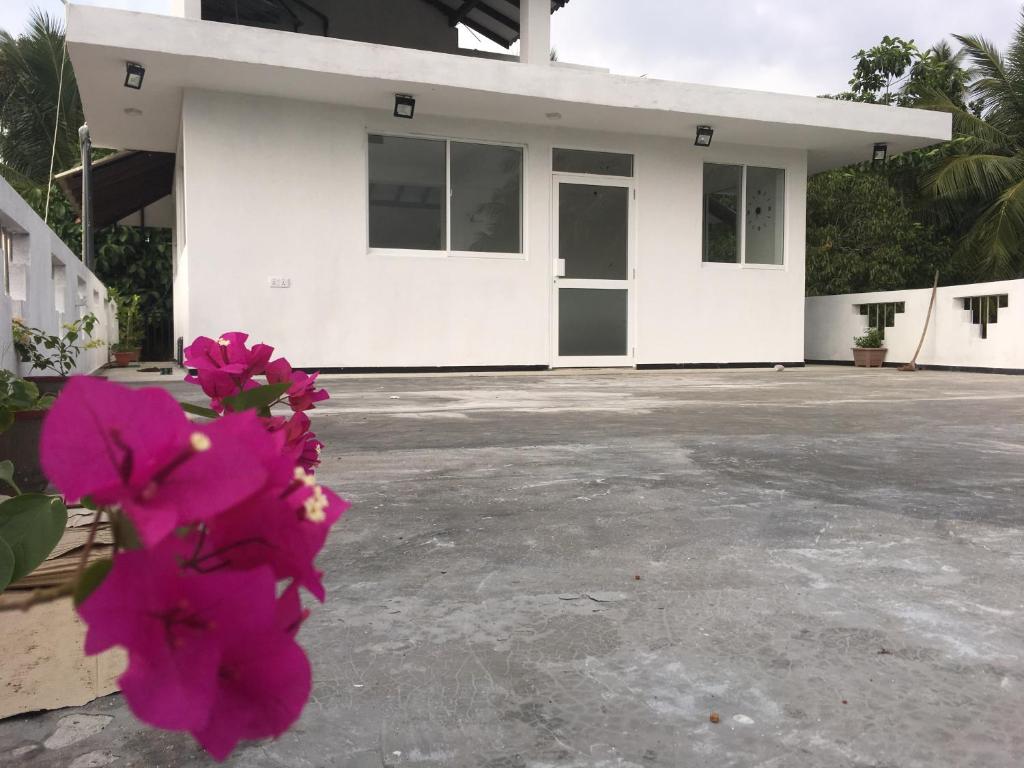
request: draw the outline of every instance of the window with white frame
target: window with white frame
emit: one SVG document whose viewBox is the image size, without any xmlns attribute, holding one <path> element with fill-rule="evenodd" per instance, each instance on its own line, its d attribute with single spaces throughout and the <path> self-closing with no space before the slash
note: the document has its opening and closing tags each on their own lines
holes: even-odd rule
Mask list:
<svg viewBox="0 0 1024 768">
<path fill-rule="evenodd" d="M 523 224 L 523 147 L 439 139 L 369 135 L 369 246 L 375 249 L 398 249 L 481 254 L 522 254 Z"/>
<path fill-rule="evenodd" d="M 703 261 L 714 263 L 732 263 L 750 265 L 784 265 L 785 170 L 748 166 L 706 163 L 703 170 Z"/>
</svg>

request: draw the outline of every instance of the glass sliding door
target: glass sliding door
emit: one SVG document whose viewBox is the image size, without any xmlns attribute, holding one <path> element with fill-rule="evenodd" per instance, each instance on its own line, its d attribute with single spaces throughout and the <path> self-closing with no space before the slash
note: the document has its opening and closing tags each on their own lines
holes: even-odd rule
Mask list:
<svg viewBox="0 0 1024 768">
<path fill-rule="evenodd" d="M 571 180 L 555 176 L 556 263 L 555 268 L 556 334 L 555 365 L 563 367 L 631 366 L 633 359 L 630 334 L 630 289 L 632 273 L 632 185 L 619 179 L 601 179 Z"/>
</svg>

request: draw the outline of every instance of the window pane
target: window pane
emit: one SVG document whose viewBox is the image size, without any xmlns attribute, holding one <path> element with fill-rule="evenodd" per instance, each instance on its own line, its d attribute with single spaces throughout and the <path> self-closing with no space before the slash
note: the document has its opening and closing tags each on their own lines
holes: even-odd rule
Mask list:
<svg viewBox="0 0 1024 768">
<path fill-rule="evenodd" d="M 623 280 L 628 279 L 629 231 L 629 188 L 621 187 L 560 183 L 559 188 L 559 257 L 565 260 L 565 278 Z"/>
<path fill-rule="evenodd" d="M 739 203 L 742 192 L 742 167 L 712 164 L 705 164 L 703 183 L 703 258 L 704 262 L 735 263 L 740 262 L 739 251 Z"/>
<path fill-rule="evenodd" d="M 559 356 L 622 356 L 627 354 L 628 330 L 628 290 L 618 290 L 562 288 L 559 292 Z"/>
<path fill-rule="evenodd" d="M 558 172 L 602 175 L 628 177 L 633 177 L 633 155 L 625 154 L 556 148 L 553 152 L 553 171 Z"/>
<path fill-rule="evenodd" d="M 453 142 L 451 148 L 452 217 L 451 222 L 452 250 L 497 253 L 521 253 L 523 152 L 522 148 Z"/>
<path fill-rule="evenodd" d="M 784 263 L 783 255 L 784 247 L 783 240 L 784 226 L 785 175 L 784 170 L 749 167 L 747 173 L 746 230 L 745 263 L 780 265 Z"/>
<path fill-rule="evenodd" d="M 371 247 L 428 250 L 446 250 L 446 146 L 445 141 L 377 136 L 371 135 L 369 139 L 369 243 Z"/>
</svg>

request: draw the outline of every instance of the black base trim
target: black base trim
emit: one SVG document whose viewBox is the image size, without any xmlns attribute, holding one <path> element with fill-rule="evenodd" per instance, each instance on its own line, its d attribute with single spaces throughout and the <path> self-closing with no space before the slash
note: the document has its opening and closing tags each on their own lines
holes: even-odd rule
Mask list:
<svg viewBox="0 0 1024 768">
<path fill-rule="evenodd" d="M 925 364 L 917 364 L 917 368 L 923 370 L 991 374 L 1004 375 L 1024 375 L 1024 369 L 965 366 L 956 366 Z M 806 365 L 854 366 L 853 361 L 831 360 L 807 360 Z M 906 364 L 901 362 L 886 362 L 883 367 L 890 368 L 898 368 Z"/>
<path fill-rule="evenodd" d="M 805 362 L 752 362 L 730 363 L 677 363 L 655 364 L 640 364 L 636 366 L 638 370 L 659 370 L 682 369 L 729 369 L 752 368 L 773 368 L 780 364 L 788 368 L 805 368 Z"/>
<path fill-rule="evenodd" d="M 323 374 L 409 374 L 432 373 L 472 373 L 521 372 L 544 371 L 549 370 L 550 366 L 546 365 L 508 365 L 504 366 L 479 366 L 393 367 L 304 367 L 294 369 L 309 373 L 319 372 Z"/>
</svg>

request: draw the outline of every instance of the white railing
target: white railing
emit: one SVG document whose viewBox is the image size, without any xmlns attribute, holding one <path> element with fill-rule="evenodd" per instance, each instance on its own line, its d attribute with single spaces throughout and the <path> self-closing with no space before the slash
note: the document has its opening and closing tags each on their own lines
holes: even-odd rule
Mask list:
<svg viewBox="0 0 1024 768">
<path fill-rule="evenodd" d="M 1002 371 L 1024 371 L 1024 279 L 943 287 L 938 288 L 931 324 L 918 360 L 919 364 L 945 367 Z M 863 334 L 869 322 L 876 323 L 878 318 L 889 319 L 892 325 L 884 329 L 887 363 L 905 363 L 911 359 L 920 340 L 931 296 L 929 289 L 851 294 L 807 298 L 805 317 L 805 359 L 810 362 L 844 362 L 852 360 L 853 337 Z"/>
<path fill-rule="evenodd" d="M 99 320 L 92 337 L 103 342 L 103 346 L 84 350 L 78 360 L 77 372 L 91 372 L 106 364 L 109 357 L 109 346 L 117 341 L 116 308 L 108 299 L 107 289 L 98 279 L 43 221 L 6 181 L 0 178 L 0 288 L 0 367 L 22 375 L 39 374 L 17 360 L 11 330 L 12 318 L 19 317 L 29 326 L 57 334 L 63 323 L 74 321 L 91 311 Z"/>
</svg>

